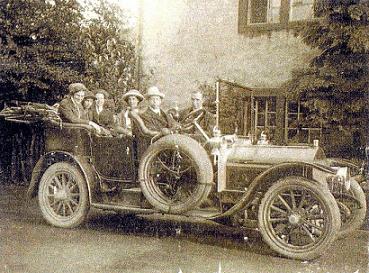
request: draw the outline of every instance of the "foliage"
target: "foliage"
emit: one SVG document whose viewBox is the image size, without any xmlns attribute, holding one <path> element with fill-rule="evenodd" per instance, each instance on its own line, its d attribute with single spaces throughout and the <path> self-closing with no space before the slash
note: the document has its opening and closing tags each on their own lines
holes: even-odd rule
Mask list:
<svg viewBox="0 0 369 273">
<path fill-rule="evenodd" d="M 119 101 L 121 97 L 125 92 L 134 87 L 135 83 L 135 79 L 134 75 L 135 69 L 135 49 L 133 44 L 130 40 L 128 34 L 128 30 L 123 27 L 128 24 L 125 20 L 124 11 L 118 6 L 109 3 L 105 0 L 101 0 L 96 4 L 91 4 L 93 16 L 85 21 L 85 26 L 83 30 L 83 41 L 86 46 L 85 55 L 87 62 L 87 74 L 90 87 L 95 88 L 102 88 L 108 91 L 114 100 L 115 104 Z"/>
<path fill-rule="evenodd" d="M 316 23 L 306 25 L 299 33 L 305 43 L 313 48 L 318 49 L 320 53 L 313 59 L 307 68 L 299 69 L 293 72 L 292 80 L 287 83 L 286 87 L 290 93 L 306 100 L 306 104 L 311 110 L 310 119 L 328 126 L 342 126 L 348 129 L 353 128 L 366 129 L 368 115 L 369 59 L 369 1 L 349 0 L 325 0 L 323 7 L 324 18 Z"/>
<path fill-rule="evenodd" d="M 82 17 L 77 0 L 51 0 L 47 1 L 29 0 L 3 0 L 0 5 L 0 97 L 4 98 L 29 100 L 33 101 L 50 102 L 60 99 L 65 92 L 66 87 L 69 82 L 81 80 L 85 67 L 80 39 L 80 33 L 81 27 L 80 22 Z"/>
<path fill-rule="evenodd" d="M 134 86 L 135 53 L 133 44 L 129 39 L 123 10 L 105 0 L 89 3 L 92 8 L 88 13 L 82 13 L 83 9 L 77 0 L 5 0 L 0 3 L 0 98 L 17 99 L 53 103 L 63 97 L 69 83 L 79 81 L 85 82 L 89 88 L 105 88 L 116 101 L 126 91 Z"/>
</svg>

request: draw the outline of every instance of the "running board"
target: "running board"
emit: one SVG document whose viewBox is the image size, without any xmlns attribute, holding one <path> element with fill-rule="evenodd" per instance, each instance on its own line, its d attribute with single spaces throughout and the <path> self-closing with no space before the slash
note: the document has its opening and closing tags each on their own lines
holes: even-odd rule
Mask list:
<svg viewBox="0 0 369 273">
<path fill-rule="evenodd" d="M 140 214 L 154 214 L 152 213 L 166 214 L 154 209 L 148 209 L 132 206 L 127 206 L 112 204 L 92 203 L 91 206 L 98 209 L 109 210 L 126 212 L 130 212 Z M 195 209 L 184 213 L 179 215 L 187 217 L 198 217 L 206 219 L 209 218 L 219 215 L 220 213 L 219 211 L 213 208 L 211 209 Z M 166 215 L 170 215 L 172 214 L 168 214 Z"/>
<path fill-rule="evenodd" d="M 159 211 L 152 209 L 146 209 L 138 207 L 130 206 L 126 206 L 110 204 L 95 203 L 91 203 L 91 206 L 98 209 L 109 210 L 118 211 L 129 212 L 133 212 L 139 214 L 147 214 L 158 213 Z"/>
<path fill-rule="evenodd" d="M 184 216 L 195 217 L 205 218 L 205 219 L 217 216 L 221 214 L 216 208 L 203 208 L 201 209 L 197 208 L 199 209 L 194 209 L 186 212 L 183 214 Z"/>
</svg>

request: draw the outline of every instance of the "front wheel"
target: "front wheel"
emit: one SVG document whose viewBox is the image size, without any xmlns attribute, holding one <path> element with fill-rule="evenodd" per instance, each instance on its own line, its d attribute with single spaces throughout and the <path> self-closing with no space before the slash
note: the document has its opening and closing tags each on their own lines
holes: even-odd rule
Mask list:
<svg viewBox="0 0 369 273">
<path fill-rule="evenodd" d="M 89 203 L 87 187 L 84 177 L 78 169 L 69 163 L 65 162 L 60 162 L 52 165 L 45 171 L 40 181 L 38 195 L 39 206 L 45 220 L 52 225 L 65 228 L 72 228 L 78 226 L 86 219 L 89 208 Z"/>
<path fill-rule="evenodd" d="M 350 180 L 350 188 L 348 191 L 344 190 L 343 192 L 336 196 L 336 200 L 340 209 L 342 225 L 339 234 L 339 238 L 343 238 L 349 235 L 354 231 L 360 228 L 366 216 L 366 207 L 367 209 L 366 200 L 366 196 L 358 182 L 355 180 Z"/>
<path fill-rule="evenodd" d="M 265 194 L 260 205 L 258 215 L 259 228 L 264 240 L 273 250 L 282 255 L 293 259 L 310 260 L 318 257 L 324 253 L 334 240 L 339 231 L 341 223 L 339 209 L 335 200 L 327 187 L 301 177 L 287 177 L 277 181 Z"/>
</svg>

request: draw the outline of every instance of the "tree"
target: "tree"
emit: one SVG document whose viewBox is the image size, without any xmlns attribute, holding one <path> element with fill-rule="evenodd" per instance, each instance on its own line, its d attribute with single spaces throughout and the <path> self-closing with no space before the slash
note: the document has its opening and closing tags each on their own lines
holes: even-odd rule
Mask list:
<svg viewBox="0 0 369 273">
<path fill-rule="evenodd" d="M 339 126 L 350 131 L 357 129 L 362 131 L 367 130 L 368 120 L 368 107 L 369 99 L 368 95 L 369 77 L 369 1 L 351 0 L 325 0 L 321 6 L 324 17 L 316 23 L 307 25 L 298 32 L 305 43 L 313 48 L 318 49 L 319 53 L 313 58 L 308 67 L 294 71 L 292 78 L 286 85 L 287 89 L 292 94 L 306 100 L 306 105 L 311 109 L 310 120 L 316 123 L 322 122 L 325 126 Z"/>
<path fill-rule="evenodd" d="M 82 80 L 85 69 L 85 62 L 83 58 L 83 48 L 80 38 L 82 14 L 77 0 L 6 0 L 1 2 L 0 11 L 0 60 L 1 64 L 0 71 L 0 90 L 2 98 L 19 99 L 52 103 L 60 99 L 65 92 L 68 83 Z"/>
<path fill-rule="evenodd" d="M 134 44 L 129 39 L 129 33 L 126 27 L 127 23 L 125 20 L 124 12 L 119 6 L 109 3 L 105 0 L 101 0 L 94 4 L 90 4 L 92 7 L 92 16 L 86 20 L 83 32 L 83 39 L 86 46 L 85 56 L 87 63 L 87 77 L 89 82 L 89 86 L 93 88 L 102 88 L 108 91 L 112 97 L 116 106 L 124 93 L 135 86 L 135 79 L 134 75 L 136 59 Z"/>
</svg>

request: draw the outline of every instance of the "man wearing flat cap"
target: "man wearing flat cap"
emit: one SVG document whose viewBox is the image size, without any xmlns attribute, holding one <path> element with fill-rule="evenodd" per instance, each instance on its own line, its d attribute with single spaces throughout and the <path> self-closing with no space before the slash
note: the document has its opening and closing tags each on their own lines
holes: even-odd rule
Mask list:
<svg viewBox="0 0 369 273">
<path fill-rule="evenodd" d="M 170 132 L 170 128 L 172 128 L 176 125 L 174 120 L 164 112 L 161 108 L 161 102 L 165 95 L 155 86 L 153 86 L 148 89 L 146 96 L 148 101 L 149 106 L 144 112 L 140 114 L 140 116 L 144 123 L 146 127 L 150 130 L 155 131 L 164 135 L 169 134 Z"/>
<path fill-rule="evenodd" d="M 71 83 L 68 88 L 69 92 L 69 96 L 64 99 L 60 102 L 59 109 L 58 109 L 61 119 L 66 122 L 82 124 L 90 125 L 94 128 L 100 133 L 100 127 L 94 122 L 90 121 L 84 117 L 84 111 L 83 107 L 81 103 L 83 101 L 85 94 L 88 90 L 82 83 Z"/>
<path fill-rule="evenodd" d="M 198 90 L 197 90 L 191 93 L 191 107 L 185 109 L 180 112 L 180 121 L 182 121 L 191 113 L 198 110 L 203 109 L 204 111 L 204 115 L 198 122 L 202 129 L 206 132 L 208 136 L 212 136 L 213 129 L 216 124 L 216 122 L 215 115 L 213 114 L 203 107 L 203 103 L 204 101 L 202 92 Z M 192 132 L 189 133 L 197 133 L 195 128 L 193 128 Z"/>
</svg>

